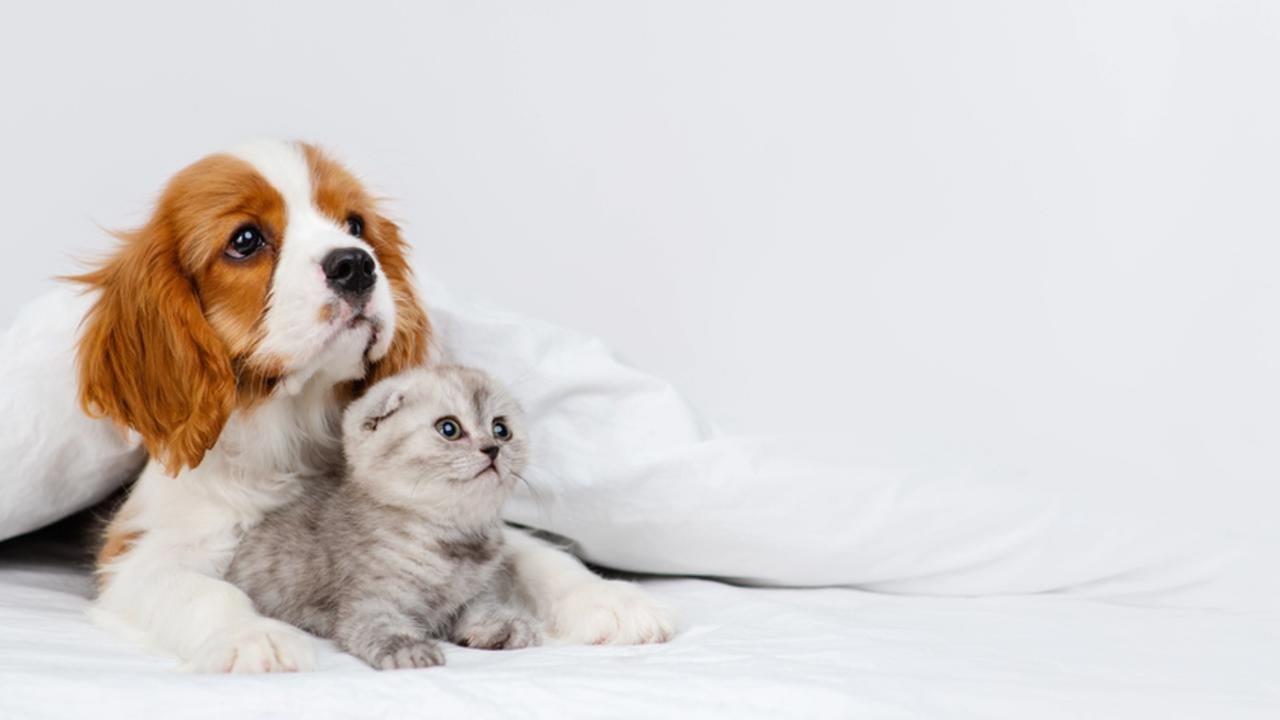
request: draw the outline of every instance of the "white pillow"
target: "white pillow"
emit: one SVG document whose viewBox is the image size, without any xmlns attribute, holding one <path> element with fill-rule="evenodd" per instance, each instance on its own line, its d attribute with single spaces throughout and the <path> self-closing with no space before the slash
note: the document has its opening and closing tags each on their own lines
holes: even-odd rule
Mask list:
<svg viewBox="0 0 1280 720">
<path fill-rule="evenodd" d="M 534 456 L 527 477 L 534 492 L 522 490 L 509 508 L 508 519 L 565 536 L 586 560 L 633 572 L 713 576 L 753 583 L 799 586 L 844 585 L 904 593 L 979 595 L 1073 590 L 1111 597 L 1145 595 L 1168 599 L 1172 590 L 1219 579 L 1222 573 L 1219 539 L 1160 525 L 1160 519 L 1061 490 L 1070 483 L 1033 482 L 1013 471 L 881 456 L 850 438 L 801 426 L 802 437 L 749 439 L 726 436 L 697 414 L 671 385 L 617 361 L 599 341 L 538 321 L 468 305 L 428 279 L 422 287 L 437 332 L 435 356 L 484 368 L 508 384 L 527 410 Z M 106 422 L 87 419 L 77 406 L 72 346 L 87 301 L 64 288 L 29 305 L 0 343 L 0 367 L 8 388 L 0 403 L 0 463 L 7 471 L 0 485 L 0 538 L 13 536 L 90 505 L 118 486 L 140 462 L 139 450 Z"/>
</svg>

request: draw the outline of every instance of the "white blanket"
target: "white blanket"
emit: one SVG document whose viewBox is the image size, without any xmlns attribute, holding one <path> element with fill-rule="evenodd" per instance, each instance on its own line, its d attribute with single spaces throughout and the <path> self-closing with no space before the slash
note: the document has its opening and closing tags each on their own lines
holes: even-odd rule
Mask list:
<svg viewBox="0 0 1280 720">
<path fill-rule="evenodd" d="M 91 582 L 85 573 L 22 540 L 0 544 L 0 718 L 124 719 L 169 716 L 189 718 L 329 717 L 543 717 L 874 718 L 1163 718 L 1274 718 L 1279 716 L 1280 618 L 1269 615 L 1123 607 L 1080 598 L 1040 597 L 966 599 L 905 597 L 838 589 L 748 589 L 701 580 L 654 580 L 645 585 L 686 617 L 683 632 L 669 645 L 634 647 L 544 647 L 505 653 L 448 647 L 445 668 L 378 673 L 338 653 L 326 653 L 316 674 L 267 676 L 221 676 L 181 674 L 168 658 L 144 655 L 89 623 L 84 614 Z"/>
</svg>

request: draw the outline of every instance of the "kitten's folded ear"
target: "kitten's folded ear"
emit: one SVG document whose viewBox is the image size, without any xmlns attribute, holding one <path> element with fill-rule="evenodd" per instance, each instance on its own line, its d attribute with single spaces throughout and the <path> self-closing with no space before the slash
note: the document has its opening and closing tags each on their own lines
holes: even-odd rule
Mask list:
<svg viewBox="0 0 1280 720">
<path fill-rule="evenodd" d="M 383 387 L 376 386 L 360 403 L 364 416 L 361 424 L 362 428 L 368 431 L 375 431 L 379 423 L 394 414 L 402 406 L 405 396 L 404 390 L 393 383 L 383 383 Z"/>
</svg>

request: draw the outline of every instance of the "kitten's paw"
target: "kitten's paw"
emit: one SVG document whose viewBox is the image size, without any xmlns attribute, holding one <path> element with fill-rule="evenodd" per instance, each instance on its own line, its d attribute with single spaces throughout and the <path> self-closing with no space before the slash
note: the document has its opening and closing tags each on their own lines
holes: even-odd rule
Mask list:
<svg viewBox="0 0 1280 720">
<path fill-rule="evenodd" d="M 541 630 L 532 618 L 518 613 L 489 613 L 482 617 L 472 618 L 458 634 L 457 641 L 461 644 L 471 648 L 495 650 L 527 648 L 541 644 Z"/>
<path fill-rule="evenodd" d="M 387 639 L 367 660 L 375 669 L 386 670 L 426 668 L 445 664 L 444 653 L 436 642 L 403 636 L 396 636 Z"/>
<path fill-rule="evenodd" d="M 253 673 L 306 671 L 314 669 L 316 662 L 316 640 L 307 633 L 283 622 L 264 618 L 241 631 L 212 638 L 201 646 L 185 665 L 185 669 L 196 672 Z"/>
<path fill-rule="evenodd" d="M 637 585 L 625 581 L 595 580 L 575 588 L 559 598 L 553 607 L 552 632 L 559 639 L 573 643 L 598 644 L 638 644 L 667 642 L 674 635 L 676 623 L 672 612 L 659 604 Z"/>
</svg>

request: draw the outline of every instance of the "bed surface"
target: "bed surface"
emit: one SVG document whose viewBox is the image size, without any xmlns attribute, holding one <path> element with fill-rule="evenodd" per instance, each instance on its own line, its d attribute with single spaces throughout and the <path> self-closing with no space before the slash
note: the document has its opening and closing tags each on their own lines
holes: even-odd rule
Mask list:
<svg viewBox="0 0 1280 720">
<path fill-rule="evenodd" d="M 320 673 L 274 676 L 204 676 L 180 673 L 167 658 L 145 655 L 91 624 L 85 615 L 91 581 L 65 540 L 21 538 L 0 545 L 0 718 L 132 718 L 179 711 L 183 717 L 398 717 L 416 715 L 483 717 L 659 717 L 676 713 L 706 717 L 997 717 L 1220 718 L 1280 717 L 1280 619 L 1269 614 L 1142 608 L 1062 597 L 938 598 L 896 596 L 845 589 L 780 590 L 741 588 L 703 579 L 646 580 L 650 590 L 680 610 L 685 625 L 674 643 L 649 647 L 547 647 L 511 652 L 488 652 L 449 647 L 447 668 L 379 674 L 334 651 L 322 656 Z"/>
</svg>

